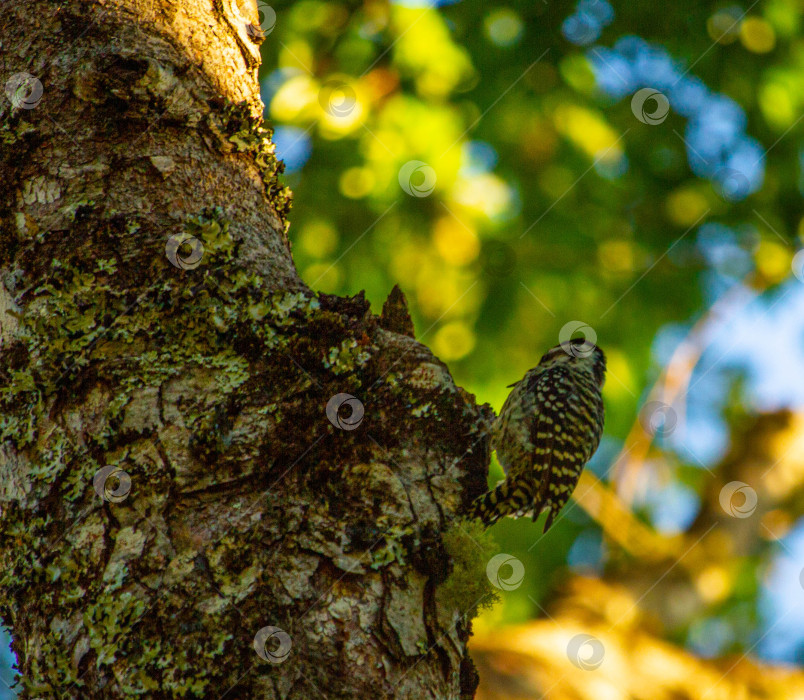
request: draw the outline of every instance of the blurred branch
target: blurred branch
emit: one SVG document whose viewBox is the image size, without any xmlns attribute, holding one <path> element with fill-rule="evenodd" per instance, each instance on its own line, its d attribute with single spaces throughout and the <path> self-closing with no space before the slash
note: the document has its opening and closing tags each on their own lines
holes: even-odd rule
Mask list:
<svg viewBox="0 0 804 700">
<path fill-rule="evenodd" d="M 586 469 L 582 474 L 574 496 L 579 505 L 598 523 L 608 537 L 634 556 L 649 561 L 660 560 L 678 553 L 680 538 L 676 537 L 672 538 L 662 536 L 649 526 L 638 519 L 612 489 L 607 486 Z"/>
<path fill-rule="evenodd" d="M 790 699 L 804 694 L 804 672 L 758 663 L 743 656 L 701 660 L 682 648 L 662 640 L 654 622 L 643 614 L 627 591 L 594 579 L 578 578 L 570 582 L 568 594 L 551 607 L 550 619 L 495 630 L 487 634 L 479 632 L 469 646 L 482 680 L 475 700 L 531 700 L 548 696 L 551 700 L 591 700 L 628 698 L 632 700 L 730 700 L 741 698 Z"/>
<path fill-rule="evenodd" d="M 613 465 L 615 473 L 613 480 L 618 482 L 616 491 L 598 479 L 588 470 L 583 472 L 573 498 L 600 526 L 607 536 L 632 555 L 650 561 L 679 557 L 688 547 L 684 536 L 667 537 L 660 534 L 637 518 L 629 508 L 637 489 L 639 473 L 649 454 L 655 433 L 646 429 L 638 414 Z M 657 401 L 673 408 L 682 431 L 686 414 L 685 404 L 693 371 L 720 324 L 745 306 L 757 296 L 742 284 L 735 284 L 707 310 L 703 317 L 696 322 L 674 352 L 669 362 L 649 392 L 646 402 Z"/>
<path fill-rule="evenodd" d="M 686 414 L 686 402 L 691 376 L 703 352 L 710 342 L 718 326 L 727 318 L 731 317 L 757 297 L 742 284 L 734 284 L 721 298 L 717 300 L 693 326 L 683 341 L 678 345 L 669 362 L 651 389 L 645 402 L 658 401 L 672 408 L 680 426 L 683 431 Z M 638 414 L 615 462 L 616 471 L 613 477 L 619 494 L 625 504 L 632 503 L 637 489 L 639 473 L 649 453 L 655 434 L 643 426 Z"/>
</svg>

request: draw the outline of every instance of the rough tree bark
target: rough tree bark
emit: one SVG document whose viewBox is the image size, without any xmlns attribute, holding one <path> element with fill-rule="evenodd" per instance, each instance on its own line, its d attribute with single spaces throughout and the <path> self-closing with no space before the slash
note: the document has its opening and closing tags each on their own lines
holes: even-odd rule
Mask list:
<svg viewBox="0 0 804 700">
<path fill-rule="evenodd" d="M 402 295 L 394 293 L 379 318 L 364 299 L 316 295 L 297 278 L 286 233 L 289 193 L 279 184 L 270 133 L 262 127 L 257 78 L 260 39 L 256 8 L 223 0 L 178 3 L 167 0 L 76 2 L 5 0 L 1 19 L 3 72 L 0 251 L 0 615 L 11 629 L 23 679 L 22 697 L 471 698 L 477 681 L 466 651 L 470 615 L 484 591 L 483 556 L 454 523 L 457 513 L 486 486 L 488 409 L 455 386 L 446 367 L 413 337 Z M 337 394 L 354 395 L 365 409 L 362 421 L 344 405 L 336 415 Z"/>
</svg>

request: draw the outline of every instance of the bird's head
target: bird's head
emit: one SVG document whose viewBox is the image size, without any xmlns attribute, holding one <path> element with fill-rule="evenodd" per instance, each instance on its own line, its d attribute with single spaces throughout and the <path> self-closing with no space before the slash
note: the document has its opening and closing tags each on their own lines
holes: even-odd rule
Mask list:
<svg viewBox="0 0 804 700">
<path fill-rule="evenodd" d="M 539 365 L 542 366 L 563 363 L 571 364 L 577 369 L 590 371 L 599 385 L 603 386 L 605 380 L 606 360 L 604 353 L 599 347 L 583 338 L 576 338 L 561 343 L 555 346 L 542 356 Z"/>
</svg>

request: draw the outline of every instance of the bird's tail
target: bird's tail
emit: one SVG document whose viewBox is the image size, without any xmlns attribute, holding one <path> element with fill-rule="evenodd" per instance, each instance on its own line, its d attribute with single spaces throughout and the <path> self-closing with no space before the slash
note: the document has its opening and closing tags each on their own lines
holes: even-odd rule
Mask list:
<svg viewBox="0 0 804 700">
<path fill-rule="evenodd" d="M 513 483 L 506 480 L 499 484 L 492 490 L 479 497 L 473 502 L 469 517 L 481 519 L 485 525 L 490 526 L 503 517 L 510 515 L 521 516 L 532 510 L 534 497 L 527 485 Z"/>
</svg>

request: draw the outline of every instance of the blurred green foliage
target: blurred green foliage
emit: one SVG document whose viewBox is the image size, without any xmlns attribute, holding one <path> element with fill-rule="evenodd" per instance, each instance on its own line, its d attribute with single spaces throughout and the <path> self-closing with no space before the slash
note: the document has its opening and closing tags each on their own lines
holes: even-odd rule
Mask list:
<svg viewBox="0 0 804 700">
<path fill-rule="evenodd" d="M 659 126 L 637 122 L 627 98 L 616 102 L 597 88 L 585 51 L 561 37 L 561 22 L 575 7 L 569 3 L 456 4 L 439 9 L 405 7 L 383 3 L 275 2 L 276 25 L 264 44 L 264 80 L 267 114 L 275 125 L 294 125 L 289 140 L 311 138 L 312 154 L 302 169 L 286 178 L 295 191 L 291 233 L 296 263 L 304 279 L 317 290 L 347 294 L 364 288 L 376 308 L 397 281 L 410 298 L 419 337 L 449 364 L 458 381 L 499 407 L 507 384 L 521 376 L 555 340 L 566 321 L 581 320 L 593 327 L 610 358 L 610 432 L 615 435 L 625 432 L 650 365 L 649 344 L 663 323 L 690 320 L 702 307 L 699 273 L 707 263 L 695 245 L 694 223 L 707 219 L 751 227 L 755 237 L 745 237 L 760 271 L 774 283 L 787 275 L 799 224 L 797 161 L 793 133 L 770 153 L 764 189 L 742 202 L 723 200 L 709 181 L 693 176 L 684 151 L 685 118 L 673 113 Z M 600 42 L 633 32 L 666 46 L 674 56 L 692 65 L 710 89 L 732 96 L 746 109 L 751 132 L 768 146 L 790 128 L 797 111 L 782 116 L 783 103 L 799 100 L 804 45 L 795 33 L 802 13 L 795 3 L 773 2 L 752 16 L 776 36 L 776 51 L 757 55 L 739 41 L 718 45 L 707 25 L 718 5 L 683 3 L 657 13 L 649 6 L 623 6 Z M 409 196 L 399 184 L 399 172 L 409 161 L 420 161 L 436 175 L 429 196 Z M 753 211 L 755 208 L 792 245 L 787 248 Z M 413 184 L 427 187 L 426 170 L 413 173 Z"/>
<path fill-rule="evenodd" d="M 738 280 L 763 291 L 790 278 L 792 258 L 804 238 L 801 198 L 804 191 L 804 39 L 801 35 L 804 6 L 797 0 L 746 2 L 617 3 L 616 9 L 601 0 L 461 1 L 435 8 L 424 3 L 287 1 L 260 3 L 265 39 L 261 77 L 267 119 L 277 128 L 276 141 L 289 166 L 285 179 L 295 192 L 290 232 L 297 269 L 312 289 L 346 295 L 365 290 L 376 312 L 396 282 L 408 296 L 419 339 L 449 364 L 457 382 L 499 410 L 510 385 L 534 365 L 570 320 L 592 327 L 610 362 L 605 394 L 608 436 L 593 468 L 602 475 L 631 426 L 648 388 L 659 372 L 654 344 L 657 333 L 671 323 L 686 327 L 706 313 L 720 287 L 707 281 Z M 603 544 L 599 531 L 580 508 L 571 508 L 545 539 L 529 520 L 501 522 L 492 531 L 502 550 L 516 555 L 531 574 L 490 613 L 495 623 L 540 615 L 543 598 L 566 578 L 571 548 L 579 543 L 631 577 L 639 567 Z M 695 141 L 690 117 L 671 98 L 668 116 L 656 125 L 640 120 L 630 101 L 635 87 L 674 88 L 680 75 L 739 105 L 735 118 L 741 131 L 761 145 L 749 194 L 735 197 L 705 173 L 711 140 Z M 767 550 L 719 562 L 716 551 L 728 552 L 725 539 L 710 545 L 713 564 L 695 581 L 710 606 L 709 614 L 669 634 L 680 643 L 726 634 L 721 651 L 748 649 L 755 638 L 758 582 L 767 564 Z M 661 60 L 641 65 L 636 83 L 612 49 L 631 35 L 678 61 L 669 83 Z M 699 494 L 706 489 L 707 473 L 676 457 L 673 478 Z M 707 255 L 702 225 L 722 225 L 709 231 L 710 242 L 730 240 L 730 255 Z M 675 576 L 668 576 L 659 588 L 673 598 Z M 490 482 L 502 476 L 495 461 Z"/>
<path fill-rule="evenodd" d="M 705 313 L 719 287 L 704 281 L 730 279 L 764 291 L 791 277 L 791 261 L 804 236 L 801 109 L 804 104 L 804 40 L 800 34 L 803 8 L 797 0 L 768 0 L 748 6 L 708 2 L 666 4 L 579 2 L 459 2 L 439 7 L 367 2 L 303 2 L 274 2 L 276 21 L 263 46 L 262 84 L 267 118 L 277 129 L 277 143 L 290 168 L 285 180 L 295 190 L 290 232 L 296 264 L 304 280 L 315 290 L 348 295 L 365 289 L 376 313 L 395 282 L 407 293 L 419 338 L 448 364 L 458 383 L 499 409 L 510 385 L 534 365 L 570 320 L 591 327 L 609 359 L 606 432 L 615 445 L 625 437 L 659 368 L 652 347 L 657 333 L 669 323 L 688 325 Z M 760 149 L 756 162 L 745 164 L 745 191 L 731 194 L 718 173 L 709 176 L 711 133 L 693 129 L 715 113 L 704 103 L 698 118 L 673 103 L 661 123 L 644 123 L 631 104 L 632 88 L 666 86 L 673 98 L 682 78 L 720 100 L 744 139 Z M 572 543 L 591 521 L 577 508 L 542 542 L 529 522 L 503 522 L 494 529 L 504 551 L 514 551 L 537 576 L 515 595 L 507 595 L 500 616 L 512 620 L 539 613 L 535 603 L 562 577 Z M 616 94 L 619 68 L 611 49 L 630 35 L 675 61 L 670 81 L 659 74 L 668 61 L 633 67 L 628 94 Z M 742 259 L 740 266 L 707 253 L 701 233 L 703 224 L 720 224 L 707 235 L 727 237 Z M 591 35 L 574 19 L 586 12 L 604 17 Z M 678 466 L 682 483 L 699 467 Z M 601 85 L 600 71 L 607 71 L 614 90 Z M 495 462 L 490 480 L 502 476 Z"/>
</svg>

